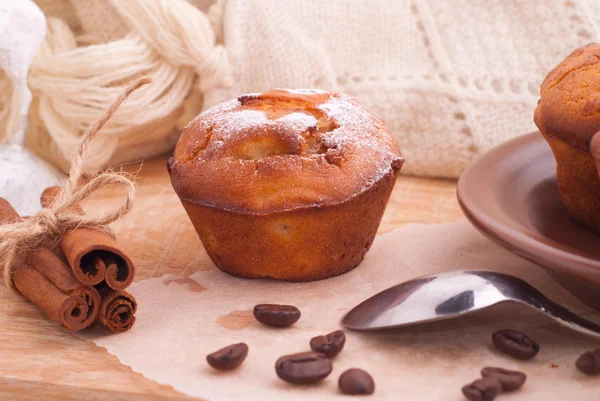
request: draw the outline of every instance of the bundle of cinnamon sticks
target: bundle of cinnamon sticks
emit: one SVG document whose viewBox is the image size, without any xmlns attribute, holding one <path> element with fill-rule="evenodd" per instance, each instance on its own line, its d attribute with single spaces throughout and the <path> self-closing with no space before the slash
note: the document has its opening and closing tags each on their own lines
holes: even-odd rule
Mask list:
<svg viewBox="0 0 600 401">
<path fill-rule="evenodd" d="M 38 247 L 28 251 L 26 256 L 14 269 L 13 282 L 17 291 L 34 304 L 50 318 L 71 331 L 78 331 L 87 327 L 96 321 L 115 333 L 127 331 L 134 325 L 137 303 L 133 296 L 124 290 L 132 283 L 136 271 L 131 260 L 122 250 L 108 233 L 100 229 L 78 228 L 65 233 L 60 240 L 56 249 Z M 7 200 L 0 198 L 0 224 L 13 222 L 21 218 Z M 43 192 L 41 202 L 44 207 L 48 206 L 60 192 L 60 187 L 52 187 Z M 76 204 L 68 210 L 80 214 L 84 213 L 80 206 Z"/>
</svg>

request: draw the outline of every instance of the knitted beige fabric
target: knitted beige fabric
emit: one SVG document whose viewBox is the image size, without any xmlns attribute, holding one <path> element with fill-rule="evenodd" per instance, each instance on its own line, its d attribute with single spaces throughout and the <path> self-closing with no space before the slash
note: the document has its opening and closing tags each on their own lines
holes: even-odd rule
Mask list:
<svg viewBox="0 0 600 401">
<path fill-rule="evenodd" d="M 123 107 L 128 119 L 114 118 L 122 125 L 107 132 L 113 139 L 97 159 L 101 165 L 147 157 L 170 149 L 184 120 L 201 110 L 198 96 L 190 96 L 193 87 L 204 94 L 203 109 L 246 92 L 258 92 L 277 87 L 296 88 L 314 87 L 348 93 L 386 121 L 407 160 L 403 172 L 413 174 L 456 178 L 476 154 L 501 142 L 534 129 L 532 114 L 538 97 L 539 85 L 548 71 L 575 48 L 599 38 L 600 2 L 593 0 L 545 0 L 541 1 L 499 0 L 381 0 L 375 3 L 362 0 L 334 1 L 228 0 L 221 11 L 212 11 L 209 18 L 216 42 L 205 46 L 208 52 L 222 40 L 228 58 L 212 63 L 220 68 L 229 64 L 231 79 L 197 85 L 186 82 L 172 102 L 182 103 L 147 110 Z M 196 68 L 216 52 L 193 55 L 195 46 L 203 46 L 199 39 L 180 48 L 176 42 L 155 43 L 161 40 L 165 26 L 155 26 L 155 36 L 114 6 L 115 0 L 72 0 L 64 12 L 72 29 L 84 43 L 100 43 L 134 37 L 158 59 L 166 59 L 175 74 L 189 74 L 201 83 L 208 70 Z M 29 144 L 38 141 L 38 152 L 46 152 L 53 146 L 60 149 L 65 159 L 69 151 L 59 137 L 50 133 L 50 143 L 39 140 L 46 120 L 57 117 L 50 98 L 43 101 L 45 86 L 40 84 L 34 91 L 34 107 L 44 106 L 45 114 L 38 118 L 37 130 L 28 132 Z M 44 11 L 55 16 L 61 14 L 54 1 L 36 0 Z M 192 1 L 199 12 L 207 12 L 211 1 Z M 78 131 L 82 131 L 92 114 L 79 121 Z M 162 0 L 165 7 L 183 0 Z M 59 117 L 69 119 L 69 109 L 65 108 Z M 146 138 L 144 132 L 154 131 L 151 139 Z M 126 0 L 128 4 L 151 0 Z M 195 63 L 185 64 L 186 56 Z M 172 35 L 185 35 L 178 31 Z"/>
<path fill-rule="evenodd" d="M 241 92 L 261 91 L 270 87 L 316 87 L 348 93 L 386 121 L 407 160 L 403 171 L 410 174 L 457 177 L 476 154 L 501 142 L 534 129 L 532 118 L 541 83 L 546 73 L 575 48 L 597 38 L 600 5 L 598 1 L 553 1 L 463 0 L 445 1 L 425 0 L 353 1 L 351 7 L 344 2 L 305 1 L 292 9 L 289 3 L 284 8 L 278 0 L 228 2 L 226 10 L 225 43 L 232 63 L 235 67 L 235 86 L 229 89 L 208 91 L 205 106 L 230 98 Z"/>
</svg>

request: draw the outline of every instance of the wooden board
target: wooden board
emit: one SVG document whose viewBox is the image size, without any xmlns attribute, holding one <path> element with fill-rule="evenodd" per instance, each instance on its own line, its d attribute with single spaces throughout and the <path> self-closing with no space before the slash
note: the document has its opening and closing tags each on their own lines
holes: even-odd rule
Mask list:
<svg viewBox="0 0 600 401">
<path fill-rule="evenodd" d="M 189 399 L 169 387 L 153 382 L 134 372 L 101 348 L 80 339 L 48 320 L 31 304 L 2 287 L 0 293 L 0 399 L 29 400 L 33 399 L 60 400 L 92 399 L 97 400 L 162 400 Z M 201 245 L 171 186 L 165 166 L 167 157 L 160 157 L 140 164 L 128 166 L 126 170 L 137 174 L 137 199 L 133 212 L 113 227 L 120 243 L 124 245 L 138 268 L 137 280 L 169 273 L 187 275 L 196 270 L 212 268 L 211 266 L 199 266 L 194 256 Z M 410 222 L 432 223 L 449 222 L 463 218 L 455 197 L 456 182 L 408 177 L 399 178 L 380 227 L 379 233 L 388 232 Z M 121 194 L 117 188 L 105 188 L 82 203 L 89 214 L 97 213 L 120 202 Z"/>
</svg>

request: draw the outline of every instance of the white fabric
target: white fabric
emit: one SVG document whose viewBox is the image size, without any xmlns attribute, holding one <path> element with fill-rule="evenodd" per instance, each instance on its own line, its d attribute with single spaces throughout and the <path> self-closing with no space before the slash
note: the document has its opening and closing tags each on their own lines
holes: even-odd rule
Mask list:
<svg viewBox="0 0 600 401">
<path fill-rule="evenodd" d="M 203 109 L 243 93 L 267 90 L 276 87 L 314 87 L 345 92 L 355 97 L 375 114 L 386 120 L 407 160 L 402 172 L 421 175 L 456 177 L 476 154 L 505 140 L 534 129 L 532 118 L 540 84 L 546 73 L 575 48 L 598 38 L 600 2 L 593 0 L 545 0 L 536 2 L 515 0 L 382 0 L 375 2 L 359 0 L 337 1 L 307 0 L 301 2 L 273 0 L 231 0 L 222 2 L 224 7 L 208 15 L 216 40 L 212 52 L 211 32 L 205 40 L 186 41 L 195 26 L 169 27 L 168 21 L 193 21 L 201 18 L 189 9 L 184 17 L 161 19 L 155 31 L 172 32 L 173 48 L 165 47 L 152 29 L 135 25 L 141 20 L 114 8 L 114 3 L 98 0 L 72 0 L 65 3 L 64 18 L 78 39 L 78 45 L 111 41 L 131 33 L 145 38 L 141 46 L 152 46 L 160 65 L 171 63 L 178 74 L 190 74 L 191 70 L 182 64 L 189 51 L 189 60 L 206 60 L 193 68 L 205 97 Z M 110 133 L 113 145 L 97 156 L 103 164 L 126 161 L 165 152 L 173 146 L 173 130 L 182 126 L 180 112 L 168 114 L 165 110 L 155 116 L 138 106 L 139 121 L 132 117 Z M 32 137 L 43 130 L 28 133 L 33 148 L 42 153 L 57 147 L 67 157 L 69 144 L 61 148 L 61 136 L 49 134 L 44 142 Z M 201 110 L 194 96 L 184 97 L 180 94 L 168 110 L 180 110 L 184 105 L 185 118 Z M 68 127 L 70 107 L 57 114 L 55 109 L 46 105 L 44 118 L 55 126 Z M 131 11 L 136 3 L 154 4 L 171 9 L 184 0 L 129 0 L 125 3 Z M 63 17 L 55 1 L 35 0 L 48 15 Z M 223 81 L 226 87 L 216 87 L 207 77 L 230 75 L 234 78 Z M 192 0 L 199 13 L 207 11 L 210 0 Z M 52 100 L 54 96 L 44 96 L 45 86 L 39 85 L 40 98 Z M 98 84 L 92 77 L 85 77 L 84 84 Z M 75 123 L 82 127 L 88 123 L 87 117 Z M 147 17 L 148 24 L 159 19 Z M 136 66 L 125 63 L 131 72 Z M 59 164 L 55 157 L 45 156 Z M 218 45 L 222 42 L 225 52 Z"/>
<path fill-rule="evenodd" d="M 66 175 L 42 160 L 26 148 L 16 144 L 1 144 L 0 149 L 0 196 L 10 202 L 21 216 L 30 216 L 41 209 L 40 198 L 44 190 L 49 187 L 64 184 Z"/>
<path fill-rule="evenodd" d="M 23 123 L 27 114 L 31 100 L 31 93 L 27 85 L 27 78 L 29 69 L 46 33 L 46 23 L 43 13 L 31 0 L 9 0 L 0 2 L 0 76 L 5 74 L 8 80 L 0 80 L 0 120 L 4 120 L 5 132 L 0 132 L 0 143 L 7 138 L 16 143 L 21 143 L 23 139 Z"/>
<path fill-rule="evenodd" d="M 28 71 L 46 33 L 46 21 L 42 12 L 31 0 L 0 0 L 0 124 L 6 129 L 0 133 L 0 196 L 12 203 L 21 215 L 29 215 L 39 209 L 39 199 L 43 189 L 60 183 L 64 175 L 21 146 L 23 141 L 23 129 L 32 96 L 27 84 Z M 10 141 L 15 144 L 1 143 Z"/>
</svg>

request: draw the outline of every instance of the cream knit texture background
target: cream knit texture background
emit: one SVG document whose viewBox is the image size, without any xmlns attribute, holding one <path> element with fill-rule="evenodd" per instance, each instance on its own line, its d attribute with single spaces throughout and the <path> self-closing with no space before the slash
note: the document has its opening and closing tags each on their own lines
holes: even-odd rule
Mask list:
<svg viewBox="0 0 600 401">
<path fill-rule="evenodd" d="M 171 149 L 183 125 L 200 110 L 247 92 L 257 92 L 276 87 L 299 88 L 311 87 L 346 92 L 387 122 L 407 160 L 403 173 L 456 178 L 476 154 L 501 142 L 534 129 L 532 115 L 544 75 L 575 48 L 599 38 L 600 2 L 595 0 L 382 0 L 375 2 L 360 0 L 337 1 L 225 0 L 209 11 L 210 1 L 190 1 L 194 9 L 181 5 L 185 0 L 35 0 L 49 18 L 49 33 L 43 50 L 57 57 L 69 57 L 72 70 L 47 72 L 53 65 L 34 63 L 28 80 L 34 97 L 26 143 L 62 168 L 79 136 L 104 103 L 93 103 L 97 96 L 119 91 L 119 86 L 134 73 L 138 62 L 164 86 L 149 99 L 141 92 L 117 113 L 114 124 L 98 135 L 106 141 L 98 145 L 97 166 L 147 157 Z M 52 87 L 60 82 L 60 73 L 74 76 L 86 60 L 89 44 L 110 45 L 119 40 L 127 42 L 118 60 L 95 59 L 96 71 L 80 73 L 71 93 L 54 93 Z M 145 13 L 136 3 L 156 3 L 165 9 L 159 14 Z M 63 125 L 70 138 L 46 131 L 53 124 Z M 89 96 L 78 114 L 72 111 L 79 103 L 77 96 Z M 94 91 L 81 90 L 88 84 Z"/>
</svg>

